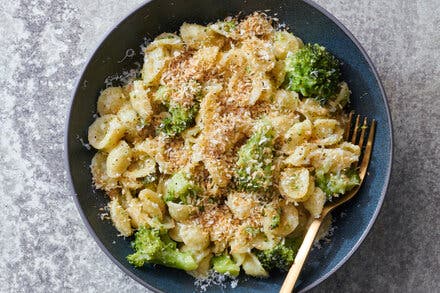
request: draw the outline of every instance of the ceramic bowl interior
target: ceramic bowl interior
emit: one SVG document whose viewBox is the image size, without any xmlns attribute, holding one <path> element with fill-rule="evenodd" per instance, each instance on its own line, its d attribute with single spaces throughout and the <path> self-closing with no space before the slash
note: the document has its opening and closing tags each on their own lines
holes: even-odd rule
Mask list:
<svg viewBox="0 0 440 293">
<path fill-rule="evenodd" d="M 342 73 L 352 92 L 352 101 L 351 106 L 356 112 L 377 120 L 378 125 L 369 173 L 357 197 L 333 213 L 335 227 L 331 241 L 312 251 L 295 289 L 300 290 L 311 288 L 326 278 L 346 261 L 358 247 L 371 227 L 378 213 L 385 194 L 390 174 L 392 151 L 391 121 L 384 92 L 374 68 L 364 51 L 348 31 L 332 16 L 316 5 L 307 1 L 281 0 L 249 0 L 245 1 L 217 0 L 181 0 L 169 1 L 153 0 L 142 5 L 113 28 L 100 44 L 87 63 L 74 91 L 66 129 L 66 162 L 75 194 L 74 198 L 86 226 L 103 251 L 124 271 L 143 285 L 157 291 L 178 292 L 191 292 L 195 290 L 194 279 L 184 272 L 157 266 L 138 269 L 130 265 L 125 258 L 131 251 L 130 240 L 120 237 L 110 221 L 102 220 L 100 208 L 104 207 L 109 199 L 100 191 L 94 190 L 89 166 L 95 151 L 85 148 L 82 141 L 87 141 L 87 129 L 94 119 L 97 98 L 105 83 L 111 81 L 117 83 L 115 76 L 125 71 L 138 67 L 141 61 L 140 46 L 146 39 L 151 39 L 163 32 L 176 32 L 184 21 L 205 24 L 228 16 L 245 15 L 255 11 L 265 11 L 290 27 L 292 32 L 306 42 L 321 44 L 343 62 Z M 240 277 L 235 292 L 278 292 L 285 275 L 279 274 L 267 279 L 260 279 Z M 220 292 L 225 289 L 216 286 L 209 288 L 214 292 Z"/>
</svg>

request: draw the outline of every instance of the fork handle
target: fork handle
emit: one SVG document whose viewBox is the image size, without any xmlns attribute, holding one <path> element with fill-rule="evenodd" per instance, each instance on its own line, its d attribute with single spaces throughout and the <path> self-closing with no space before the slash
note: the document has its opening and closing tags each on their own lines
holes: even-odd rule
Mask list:
<svg viewBox="0 0 440 293">
<path fill-rule="evenodd" d="M 298 278 L 300 274 L 302 268 L 314 242 L 316 236 L 322 223 L 324 217 L 322 215 L 319 219 L 315 219 L 311 224 L 298 251 L 293 264 L 289 271 L 283 284 L 280 290 L 280 293 L 291 293 Z"/>
</svg>

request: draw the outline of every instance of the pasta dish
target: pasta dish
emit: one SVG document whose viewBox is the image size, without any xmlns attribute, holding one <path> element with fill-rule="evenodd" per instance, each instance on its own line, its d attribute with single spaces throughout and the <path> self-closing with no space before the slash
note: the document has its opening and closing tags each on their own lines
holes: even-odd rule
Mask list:
<svg viewBox="0 0 440 293">
<path fill-rule="evenodd" d="M 359 184 L 358 171 L 353 167 L 359 159 L 360 147 L 342 139 L 347 118 L 344 109 L 349 102 L 350 90 L 341 77 L 340 62 L 321 45 L 306 44 L 287 30 L 275 28 L 274 21 L 260 12 L 238 19 L 231 17 L 206 26 L 184 23 L 178 33 L 164 33 L 156 37 L 145 49 L 144 63 L 139 78 L 118 87 L 109 87 L 102 91 L 97 102 L 98 117 L 88 129 L 88 141 L 97 151 L 90 165 L 95 187 L 104 191 L 109 197 L 109 211 L 112 222 L 121 235 L 133 239 L 133 253 L 126 257 L 133 266 L 157 264 L 184 270 L 198 278 L 205 278 L 213 271 L 235 277 L 241 272 L 256 277 L 267 277 L 272 271 L 289 269 L 311 220 L 319 216 L 325 203 Z"/>
</svg>

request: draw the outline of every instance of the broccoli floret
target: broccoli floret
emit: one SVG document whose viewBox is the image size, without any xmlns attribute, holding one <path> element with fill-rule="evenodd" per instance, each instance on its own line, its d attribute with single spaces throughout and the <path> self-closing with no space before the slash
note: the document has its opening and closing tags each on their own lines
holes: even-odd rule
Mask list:
<svg viewBox="0 0 440 293">
<path fill-rule="evenodd" d="M 159 131 L 160 131 L 171 137 L 179 134 L 189 127 L 193 126 L 195 122 L 195 118 L 199 109 L 199 104 L 195 103 L 193 106 L 188 109 L 180 106 L 171 106 L 168 111 L 169 112 L 169 116 L 163 119 L 159 127 Z"/>
<path fill-rule="evenodd" d="M 227 274 L 234 277 L 238 276 L 240 271 L 240 267 L 231 259 L 229 255 L 223 254 L 218 256 L 214 256 L 211 261 L 212 263 L 213 269 L 217 272 L 223 274 Z"/>
<path fill-rule="evenodd" d="M 274 137 L 275 132 L 271 124 L 267 121 L 264 120 L 259 123 L 255 132 L 241 148 L 238 152 L 238 159 L 235 171 L 235 179 L 238 190 L 253 191 L 263 191 L 272 185 L 272 177 Z"/>
<path fill-rule="evenodd" d="M 190 270 L 195 270 L 198 266 L 191 254 L 186 252 L 179 251 L 175 242 L 168 236 L 166 232 L 162 232 L 157 229 L 151 229 L 142 227 L 135 233 L 135 240 L 131 243 L 135 252 L 127 256 L 127 260 L 133 265 L 137 267 L 141 267 L 146 263 L 160 264 L 165 266 L 189 271 Z"/>
<path fill-rule="evenodd" d="M 184 172 L 179 172 L 174 174 L 171 178 L 167 180 L 166 185 L 166 189 L 167 191 L 165 195 L 165 201 L 169 201 L 186 204 L 188 203 L 190 197 L 196 196 L 200 192 L 200 188 L 195 184 L 186 176 Z"/>
<path fill-rule="evenodd" d="M 360 184 L 360 180 L 359 175 L 356 169 L 351 168 L 336 174 L 332 173 L 325 173 L 321 171 L 316 171 L 316 185 L 326 193 L 328 199 L 331 200 L 333 196 L 336 196 L 340 194 L 343 194 Z"/>
<path fill-rule="evenodd" d="M 324 103 L 332 96 L 338 92 L 341 74 L 340 69 L 340 62 L 322 46 L 315 44 L 308 44 L 293 54 L 289 53 L 286 59 L 286 85 L 287 89 L 301 93 L 304 97 L 316 99 L 322 103 Z"/>
<path fill-rule="evenodd" d="M 274 248 L 266 250 L 256 250 L 255 253 L 263 267 L 267 271 L 272 271 L 277 269 L 283 271 L 288 271 L 294 261 L 295 257 L 302 242 L 302 239 L 298 238 L 290 237 L 292 238 L 287 238 L 282 242 L 275 246 Z"/>
</svg>

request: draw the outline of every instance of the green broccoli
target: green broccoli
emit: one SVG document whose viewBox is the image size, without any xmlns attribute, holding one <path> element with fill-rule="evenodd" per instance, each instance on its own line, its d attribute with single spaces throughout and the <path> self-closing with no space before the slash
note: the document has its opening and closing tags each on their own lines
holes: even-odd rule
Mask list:
<svg viewBox="0 0 440 293">
<path fill-rule="evenodd" d="M 169 116 L 163 119 L 159 127 L 159 131 L 160 131 L 171 137 L 179 134 L 188 128 L 195 124 L 195 118 L 199 109 L 199 105 L 200 104 L 196 103 L 188 109 L 180 106 L 171 106 L 168 111 L 169 112 Z"/>
<path fill-rule="evenodd" d="M 151 229 L 142 227 L 135 233 L 135 239 L 132 243 L 135 252 L 127 256 L 127 260 L 133 265 L 137 267 L 141 267 L 146 263 L 160 264 L 165 266 L 184 270 L 188 271 L 197 269 L 198 265 L 190 253 L 179 251 L 175 242 L 170 238 L 166 232 L 163 233 L 157 229 Z"/>
<path fill-rule="evenodd" d="M 286 59 L 286 79 L 285 83 L 288 90 L 295 91 L 308 98 L 314 98 L 324 104 L 329 98 L 338 92 L 341 75 L 340 68 L 340 62 L 322 46 L 315 44 L 308 44 L 293 54 L 289 53 Z"/>
<path fill-rule="evenodd" d="M 291 237 L 285 239 L 285 240 L 274 247 L 274 248 L 266 250 L 255 250 L 256 255 L 263 267 L 267 271 L 272 271 L 277 269 L 283 271 L 288 271 L 294 261 L 295 257 L 302 242 L 302 239 L 298 238 Z"/>
<path fill-rule="evenodd" d="M 215 271 L 222 274 L 226 274 L 235 277 L 239 275 L 240 271 L 240 266 L 235 263 L 230 257 L 229 255 L 223 254 L 218 256 L 214 256 L 211 260 L 214 271 Z"/>
<path fill-rule="evenodd" d="M 171 178 L 167 180 L 166 184 L 166 188 L 165 201 L 169 201 L 186 204 L 188 203 L 190 197 L 196 196 L 200 192 L 200 188 L 192 182 L 191 182 L 185 173 L 181 171 L 182 172 L 175 173 Z"/>
<path fill-rule="evenodd" d="M 328 199 L 331 200 L 333 196 L 336 196 L 340 194 L 343 194 L 360 184 L 360 180 L 358 172 L 355 168 L 351 168 L 336 174 L 332 173 L 325 173 L 322 171 L 317 171 L 315 175 L 316 175 L 316 185 L 326 193 Z"/>
<path fill-rule="evenodd" d="M 244 145 L 238 150 L 238 160 L 236 164 L 235 175 L 235 181 L 238 189 L 248 191 L 263 191 L 270 187 L 272 183 L 273 152 L 275 131 L 270 123 L 263 119 L 257 126 L 257 129 Z"/>
</svg>

